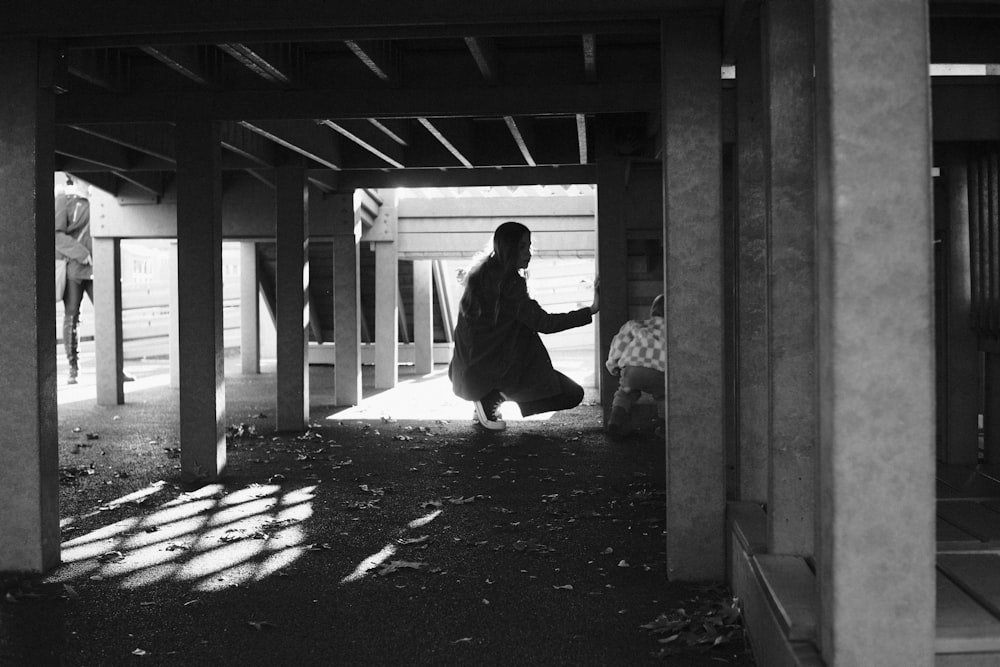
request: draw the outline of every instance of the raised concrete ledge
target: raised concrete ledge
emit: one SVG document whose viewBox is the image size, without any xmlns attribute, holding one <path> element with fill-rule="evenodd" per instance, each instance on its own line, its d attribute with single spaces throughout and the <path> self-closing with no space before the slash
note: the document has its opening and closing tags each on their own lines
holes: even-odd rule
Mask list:
<svg viewBox="0 0 1000 667">
<path fill-rule="evenodd" d="M 825 665 L 810 637 L 815 636 L 818 603 L 814 580 L 807 584 L 806 580 L 812 572 L 801 558 L 789 556 L 775 556 L 762 553 L 766 531 L 766 516 L 762 507 L 754 503 L 729 503 L 727 510 L 730 556 L 730 583 L 734 594 L 741 602 L 743 616 L 757 664 L 773 667 L 821 667 Z"/>
</svg>

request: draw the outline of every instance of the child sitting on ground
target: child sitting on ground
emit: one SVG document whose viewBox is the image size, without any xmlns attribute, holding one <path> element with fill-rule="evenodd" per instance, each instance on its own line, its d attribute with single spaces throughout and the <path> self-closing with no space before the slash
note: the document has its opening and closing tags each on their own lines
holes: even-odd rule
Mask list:
<svg viewBox="0 0 1000 667">
<path fill-rule="evenodd" d="M 664 298 L 661 293 L 652 301 L 649 318 L 626 321 L 612 340 L 607 360 L 605 365 L 611 374 L 619 377 L 619 386 L 614 395 L 607 431 L 611 437 L 616 438 L 626 435 L 631 429 L 631 408 L 645 391 L 658 399 L 663 397 L 665 392 L 665 370 L 666 354 L 664 344 L 665 329 L 664 320 Z"/>
</svg>

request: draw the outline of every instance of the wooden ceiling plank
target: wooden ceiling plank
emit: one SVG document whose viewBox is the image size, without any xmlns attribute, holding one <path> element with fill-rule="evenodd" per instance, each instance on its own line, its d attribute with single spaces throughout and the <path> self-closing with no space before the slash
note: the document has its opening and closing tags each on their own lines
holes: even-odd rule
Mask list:
<svg viewBox="0 0 1000 667">
<path fill-rule="evenodd" d="M 355 125 L 351 125 L 349 120 L 334 121 L 332 120 L 321 120 L 321 124 L 334 130 L 392 166 L 398 168 L 404 168 L 404 164 L 374 145 L 372 142 L 361 136 L 362 128 Z"/>
<path fill-rule="evenodd" d="M 195 91 L 149 93 L 141 96 L 73 93 L 56 96 L 56 122 L 62 124 L 173 121 L 184 119 L 227 120 L 301 118 L 382 118 L 455 116 L 562 115 L 648 111 L 659 107 L 659 85 L 655 81 L 597 84 L 506 85 L 477 88 L 364 89 L 205 92 Z"/>
<path fill-rule="evenodd" d="M 381 80 L 388 83 L 396 82 L 398 78 L 398 66 L 396 52 L 393 43 L 383 40 L 364 41 L 352 40 L 344 40 L 347 47 Z"/>
<path fill-rule="evenodd" d="M 207 47 L 184 45 L 142 45 L 140 50 L 186 78 L 208 88 L 220 88 L 220 74 L 216 63 L 207 52 Z"/>
<path fill-rule="evenodd" d="M 105 90 L 115 93 L 121 93 L 126 89 L 129 75 L 129 56 L 118 49 L 70 49 L 67 53 L 66 67 L 68 72 L 72 75 Z"/>
<path fill-rule="evenodd" d="M 418 122 L 436 139 L 463 165 L 467 168 L 473 168 L 473 165 L 465 156 L 429 119 L 422 117 L 417 117 Z"/>
<path fill-rule="evenodd" d="M 324 130 L 313 121 L 241 121 L 240 125 L 286 148 L 311 159 L 321 165 L 334 170 L 341 170 L 341 160 L 337 136 Z"/>
<path fill-rule="evenodd" d="M 282 86 L 292 86 L 298 81 L 301 68 L 301 56 L 296 47 L 288 44 L 258 44 L 252 45 L 238 43 L 220 43 L 218 47 L 248 69 L 263 79 Z"/>
<path fill-rule="evenodd" d="M 274 143 L 266 139 L 258 133 L 254 132 L 235 122 L 228 121 L 221 124 L 221 141 L 222 147 L 230 152 L 245 158 L 261 167 L 271 168 L 277 164 L 277 157 Z"/>
<path fill-rule="evenodd" d="M 587 33 L 582 36 L 582 47 L 584 67 L 584 77 L 587 82 L 592 83 L 597 82 L 596 53 L 596 35 L 593 33 Z"/>
<path fill-rule="evenodd" d="M 72 125 L 73 129 L 107 140 L 131 149 L 171 163 L 175 162 L 173 126 L 163 123 L 156 123 L 132 124 L 117 123 L 113 124 L 87 125 Z"/>
<path fill-rule="evenodd" d="M 512 116 L 504 116 L 504 120 L 511 134 L 527 165 L 532 167 L 536 166 L 536 162 L 528 145 L 529 141 L 526 135 L 533 136 L 529 129 L 529 119 L 521 118 L 516 119 Z"/>
<path fill-rule="evenodd" d="M 57 153 L 73 158 L 83 159 L 110 169 L 129 169 L 131 162 L 128 149 L 120 145 L 68 127 L 56 126 L 55 131 L 55 148 Z"/>
<path fill-rule="evenodd" d="M 496 84 L 500 81 L 499 68 L 499 60 L 495 40 L 488 37 L 465 37 L 464 40 L 479 69 L 485 81 L 491 84 Z"/>
</svg>

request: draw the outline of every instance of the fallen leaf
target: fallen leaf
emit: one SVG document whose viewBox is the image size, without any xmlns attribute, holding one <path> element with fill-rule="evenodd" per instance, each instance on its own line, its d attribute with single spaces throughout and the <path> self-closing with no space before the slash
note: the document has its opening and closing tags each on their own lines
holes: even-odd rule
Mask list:
<svg viewBox="0 0 1000 667">
<path fill-rule="evenodd" d="M 554 589 L 567 590 L 574 590 L 574 589 L 573 585 L 569 584 L 565 584 L 567 585 L 554 585 L 553 587 Z"/>
<path fill-rule="evenodd" d="M 385 576 L 403 569 L 413 569 L 418 570 L 423 568 L 428 564 L 424 562 L 414 562 L 394 560 L 381 568 L 378 572 L 379 576 Z"/>
<path fill-rule="evenodd" d="M 132 650 L 132 655 L 140 656 L 144 656 L 148 654 L 147 651 L 144 650 L 140 648 L 136 648 L 133 652 Z"/>
<path fill-rule="evenodd" d="M 276 628 L 277 626 L 271 622 L 265 621 L 247 621 L 247 624 L 255 629 L 255 630 L 260 631 L 266 628 Z"/>
<path fill-rule="evenodd" d="M 412 538 L 398 538 L 397 543 L 401 545 L 408 545 L 421 543 L 429 539 L 429 535 L 421 535 L 423 536 Z"/>
</svg>

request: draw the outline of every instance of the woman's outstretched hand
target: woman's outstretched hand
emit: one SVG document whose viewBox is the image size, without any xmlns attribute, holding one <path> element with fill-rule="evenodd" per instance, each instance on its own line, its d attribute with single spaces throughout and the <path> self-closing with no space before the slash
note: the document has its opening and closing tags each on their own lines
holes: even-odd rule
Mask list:
<svg viewBox="0 0 1000 667">
<path fill-rule="evenodd" d="M 590 307 L 590 311 L 592 315 L 597 313 L 599 310 L 599 277 L 595 277 L 594 286 L 594 290 L 593 301 Z"/>
</svg>

